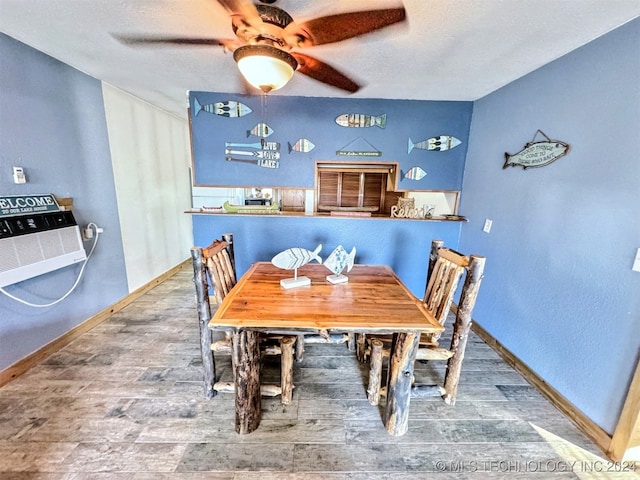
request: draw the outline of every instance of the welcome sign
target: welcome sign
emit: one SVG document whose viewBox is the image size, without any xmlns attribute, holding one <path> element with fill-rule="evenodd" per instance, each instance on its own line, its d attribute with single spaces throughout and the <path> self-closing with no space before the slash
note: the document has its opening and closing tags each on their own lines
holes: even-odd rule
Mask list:
<svg viewBox="0 0 640 480">
<path fill-rule="evenodd" d="M 41 194 L 39 195 L 18 195 L 0 196 L 0 217 L 5 217 L 37 213 L 54 212 L 61 210 L 53 194 Z"/>
</svg>

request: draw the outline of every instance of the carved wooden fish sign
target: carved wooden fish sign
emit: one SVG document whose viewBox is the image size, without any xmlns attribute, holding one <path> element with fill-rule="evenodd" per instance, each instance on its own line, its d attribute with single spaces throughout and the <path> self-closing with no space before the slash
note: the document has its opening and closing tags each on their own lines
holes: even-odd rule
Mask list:
<svg viewBox="0 0 640 480">
<path fill-rule="evenodd" d="M 522 150 L 515 154 L 510 154 L 505 151 L 505 162 L 502 168 L 520 166 L 524 169 L 546 166 L 565 155 L 569 152 L 570 146 L 566 143 L 556 140 L 552 140 L 545 133 L 538 129 L 532 141 L 526 144 Z M 538 133 L 545 137 L 547 141 L 534 141 Z"/>
</svg>

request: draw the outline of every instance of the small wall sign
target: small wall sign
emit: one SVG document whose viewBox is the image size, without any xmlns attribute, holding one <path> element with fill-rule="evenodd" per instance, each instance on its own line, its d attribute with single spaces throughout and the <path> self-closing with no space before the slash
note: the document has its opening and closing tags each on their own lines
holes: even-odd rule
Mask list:
<svg viewBox="0 0 640 480">
<path fill-rule="evenodd" d="M 39 195 L 14 195 L 0 196 L 0 217 L 4 217 L 28 214 L 60 211 L 60 208 L 53 194 L 41 194 Z"/>
<path fill-rule="evenodd" d="M 542 167 L 550 164 L 568 153 L 570 148 L 568 144 L 558 140 L 552 140 L 545 133 L 538 129 L 532 140 L 524 146 L 522 150 L 514 154 L 505 153 L 505 162 L 502 168 L 520 166 L 524 169 L 531 168 Z M 535 141 L 538 134 L 542 135 L 546 140 L 542 141 Z"/>
<path fill-rule="evenodd" d="M 379 157 L 382 156 L 382 152 L 378 150 L 372 144 L 362 137 L 358 137 L 357 139 L 344 146 L 342 149 L 336 151 L 336 155 L 341 156 L 375 157 Z M 355 144 L 357 148 L 352 148 Z"/>
</svg>

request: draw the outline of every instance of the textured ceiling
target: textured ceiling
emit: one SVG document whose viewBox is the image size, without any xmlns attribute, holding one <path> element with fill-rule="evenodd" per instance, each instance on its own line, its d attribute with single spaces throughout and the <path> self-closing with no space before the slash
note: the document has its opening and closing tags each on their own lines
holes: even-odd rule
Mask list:
<svg viewBox="0 0 640 480">
<path fill-rule="evenodd" d="M 475 100 L 606 33 L 640 15 L 640 2 L 636 0 L 404 0 L 408 22 L 364 36 L 334 44 L 313 47 L 302 51 L 330 64 L 365 85 L 354 97 L 435 100 Z M 227 12 L 214 0 L 0 0 L 0 31 L 90 75 L 122 89 L 178 116 L 186 117 L 186 91 L 197 90 L 242 93 L 246 91 L 231 54 L 225 54 L 221 47 L 128 47 L 117 42 L 110 34 L 234 37 Z M 278 0 L 275 5 L 289 12 L 297 22 L 339 12 L 400 6 L 399 0 Z M 299 74 L 281 90 L 270 95 L 343 97 L 349 95 Z"/>
</svg>

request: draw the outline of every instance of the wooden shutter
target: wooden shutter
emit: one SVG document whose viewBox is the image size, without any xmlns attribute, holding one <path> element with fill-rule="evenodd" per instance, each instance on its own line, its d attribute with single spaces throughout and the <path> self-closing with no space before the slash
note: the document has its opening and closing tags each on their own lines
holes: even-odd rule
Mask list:
<svg viewBox="0 0 640 480">
<path fill-rule="evenodd" d="M 391 164 L 362 164 L 330 163 L 318 163 L 317 168 L 318 190 L 318 205 L 320 210 L 326 210 L 330 207 L 364 207 L 368 208 L 377 207 L 379 213 L 388 213 L 385 202 L 389 178 L 396 167 Z"/>
<path fill-rule="evenodd" d="M 319 176 L 318 201 L 319 205 L 340 205 L 339 200 L 340 202 L 339 188 L 340 172 L 326 171 L 320 171 Z"/>
<path fill-rule="evenodd" d="M 341 202 L 337 205 L 345 207 L 358 207 L 362 206 L 360 189 L 361 177 L 362 174 L 357 172 L 341 172 L 342 180 Z"/>
<path fill-rule="evenodd" d="M 386 174 L 378 173 L 364 173 L 363 190 L 363 201 L 362 205 L 366 207 L 373 207 L 377 206 L 383 208 L 384 204 L 384 196 L 386 188 Z"/>
</svg>

